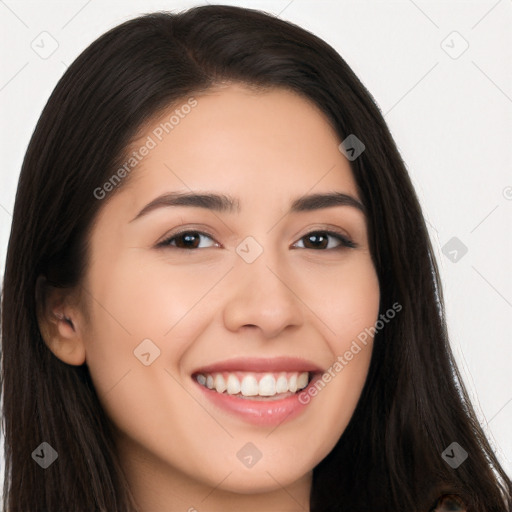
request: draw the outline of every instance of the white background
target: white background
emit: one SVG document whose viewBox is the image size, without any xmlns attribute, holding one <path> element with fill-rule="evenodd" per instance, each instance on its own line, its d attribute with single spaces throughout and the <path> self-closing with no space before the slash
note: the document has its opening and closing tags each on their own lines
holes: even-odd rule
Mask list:
<svg viewBox="0 0 512 512">
<path fill-rule="evenodd" d="M 328 42 L 339 52 L 370 91 L 382 111 L 406 163 L 423 207 L 441 268 L 451 342 L 480 419 L 508 473 L 512 475 L 512 380 L 510 375 L 512 356 L 510 324 L 512 317 L 512 149 L 512 0 L 450 1 L 403 0 L 397 1 L 328 1 L 284 0 L 280 1 L 239 1 L 222 3 L 261 9 L 303 26 Z M 98 36 L 125 20 L 153 10 L 180 10 L 206 2 L 174 1 L 39 1 L 0 0 L 0 19 L 2 63 L 0 73 L 1 143 L 0 190 L 0 272 L 2 276 L 19 171 L 26 147 L 45 102 L 68 65 Z M 442 253 L 442 247 L 455 236 L 469 249 L 456 263 Z M 31 46 L 51 48 L 51 40 L 41 32 L 47 31 L 59 46 L 51 56 L 43 60 Z"/>
</svg>

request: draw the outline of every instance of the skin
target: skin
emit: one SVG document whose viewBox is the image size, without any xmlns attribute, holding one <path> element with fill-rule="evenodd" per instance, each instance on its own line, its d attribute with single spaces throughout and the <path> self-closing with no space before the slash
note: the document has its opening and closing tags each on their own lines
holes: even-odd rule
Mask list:
<svg viewBox="0 0 512 512">
<path fill-rule="evenodd" d="M 299 416 L 276 427 L 258 427 L 213 406 L 193 381 L 190 374 L 200 366 L 237 357 L 300 356 L 327 370 L 361 332 L 377 322 L 379 303 L 379 284 L 369 249 L 365 214 L 350 206 L 337 206 L 311 211 L 286 214 L 293 200 L 306 194 L 340 191 L 360 199 L 348 160 L 337 148 L 341 141 L 321 112 L 310 101 L 283 89 L 261 92 L 231 83 L 196 96 L 198 105 L 148 154 L 116 193 L 106 199 L 90 234 L 90 260 L 80 291 L 64 296 L 55 291 L 50 297 L 46 340 L 51 350 L 67 364 L 87 364 L 105 412 L 117 429 L 116 445 L 140 512 L 187 511 L 308 511 L 313 468 L 331 451 L 349 422 L 366 379 L 371 353 L 371 340 L 311 402 Z M 197 207 L 162 207 L 131 221 L 146 204 L 166 191 L 227 193 L 239 199 L 241 212 L 219 212 Z M 197 248 L 156 247 L 157 243 L 184 227 L 212 234 L 197 240 Z M 305 234 L 336 229 L 359 245 L 355 248 L 342 247 L 336 238 L 329 238 L 332 249 L 313 248 Z M 235 250 L 247 236 L 255 237 L 264 252 L 250 265 Z M 160 356 L 145 367 L 132 352 L 147 337 L 160 349 Z M 257 464 L 247 469 L 236 456 L 237 452 L 249 441 L 263 454 Z M 139 147 L 163 119 L 168 119 L 175 106 L 144 129 L 133 147 Z"/>
</svg>

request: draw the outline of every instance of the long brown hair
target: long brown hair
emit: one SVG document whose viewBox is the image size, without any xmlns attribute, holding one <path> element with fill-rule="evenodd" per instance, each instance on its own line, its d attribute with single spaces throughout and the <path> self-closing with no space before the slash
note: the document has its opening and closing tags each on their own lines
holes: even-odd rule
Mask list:
<svg viewBox="0 0 512 512">
<path fill-rule="evenodd" d="M 438 270 L 419 202 L 394 141 L 372 97 L 338 53 L 322 40 L 294 25 L 257 11 L 227 6 L 203 6 L 177 14 L 161 12 L 142 16 L 119 25 L 96 40 L 75 60 L 58 83 L 42 113 L 27 150 L 20 175 L 7 256 L 2 299 L 2 388 L 6 467 L 4 487 L 5 512 L 81 511 L 128 512 L 136 509 L 113 446 L 112 427 L 100 405 L 86 365 L 73 366 L 63 363 L 46 347 L 37 323 L 36 281 L 43 275 L 52 286 L 73 287 L 79 285 L 88 263 L 88 236 L 98 211 L 109 199 L 98 200 L 93 191 L 109 180 L 138 129 L 162 109 L 222 81 L 240 82 L 261 88 L 286 87 L 315 102 L 342 139 L 354 133 L 367 148 L 351 165 L 362 201 L 367 205 L 370 248 L 380 283 L 382 313 L 397 301 L 403 306 L 399 316 L 376 334 L 368 378 L 352 419 L 332 452 L 313 471 L 311 512 L 426 510 L 443 490 L 461 495 L 471 511 L 510 511 L 512 483 L 500 465 L 476 419 L 450 349 Z M 58 460 L 44 471 L 30 455 L 45 440 L 58 452 Z M 470 457 L 455 470 L 440 455 L 454 441 L 464 448 Z"/>
</svg>

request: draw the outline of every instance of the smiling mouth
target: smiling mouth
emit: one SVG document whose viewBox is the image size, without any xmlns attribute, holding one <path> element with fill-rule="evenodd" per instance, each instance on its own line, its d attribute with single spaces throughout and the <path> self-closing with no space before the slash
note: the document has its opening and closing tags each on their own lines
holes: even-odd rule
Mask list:
<svg viewBox="0 0 512 512">
<path fill-rule="evenodd" d="M 282 399 L 296 394 L 308 386 L 313 376 L 313 372 L 249 372 L 236 371 L 232 372 L 197 373 L 192 376 L 200 385 L 214 392 L 225 395 L 229 395 L 240 399 L 269 401 Z"/>
</svg>

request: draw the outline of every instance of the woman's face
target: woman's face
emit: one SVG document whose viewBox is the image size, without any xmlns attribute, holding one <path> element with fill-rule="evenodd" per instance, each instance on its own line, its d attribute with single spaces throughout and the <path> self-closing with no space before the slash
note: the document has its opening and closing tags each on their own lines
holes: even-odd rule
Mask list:
<svg viewBox="0 0 512 512">
<path fill-rule="evenodd" d="M 365 382 L 371 354 L 371 338 L 347 359 L 356 337 L 378 319 L 379 285 L 369 250 L 365 215 L 359 208 L 343 202 L 310 200 L 316 194 L 345 194 L 359 199 L 349 163 L 338 147 L 341 142 L 320 111 L 303 98 L 284 90 L 260 93 L 233 84 L 198 96 L 191 108 L 174 107 L 153 122 L 131 148 L 138 151 L 137 162 L 122 189 L 106 201 L 91 232 L 90 263 L 83 283 L 88 299 L 89 323 L 78 322 L 89 370 L 104 409 L 117 430 L 117 445 L 127 471 L 139 485 L 157 492 L 163 482 L 179 481 L 183 486 L 198 485 L 242 493 L 272 491 L 311 476 L 312 469 L 331 451 L 349 422 Z M 211 194 L 223 198 L 176 204 L 176 195 Z M 309 389 L 320 382 L 319 392 L 293 392 L 313 378 Z M 182 113 L 165 126 L 176 108 Z M 330 372 L 329 383 L 321 379 L 322 372 Z M 224 204 L 228 196 L 234 203 L 231 209 Z M 342 238 L 350 240 L 356 247 L 345 246 Z"/>
</svg>

